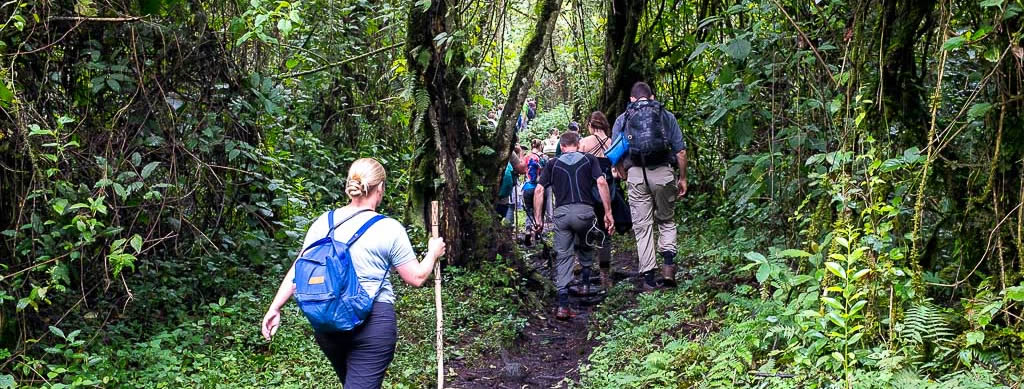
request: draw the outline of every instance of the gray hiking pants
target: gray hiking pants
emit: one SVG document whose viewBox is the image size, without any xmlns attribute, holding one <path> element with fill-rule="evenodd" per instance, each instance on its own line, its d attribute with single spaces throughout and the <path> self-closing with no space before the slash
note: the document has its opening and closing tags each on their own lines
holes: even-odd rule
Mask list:
<svg viewBox="0 0 1024 389">
<path fill-rule="evenodd" d="M 559 292 L 567 292 L 567 287 L 573 277 L 573 259 L 574 255 L 578 256 L 580 264 L 585 267 L 592 267 L 594 249 L 586 245 L 586 234 L 594 226 L 595 216 L 592 206 L 584 204 L 569 204 L 557 207 L 554 211 L 553 220 L 556 227 L 554 238 L 556 254 L 556 270 L 555 283 Z"/>
</svg>

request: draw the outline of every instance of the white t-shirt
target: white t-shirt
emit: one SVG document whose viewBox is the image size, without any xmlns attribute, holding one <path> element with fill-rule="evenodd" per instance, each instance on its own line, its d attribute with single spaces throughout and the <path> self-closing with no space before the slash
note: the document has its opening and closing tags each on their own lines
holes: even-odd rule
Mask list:
<svg viewBox="0 0 1024 389">
<path fill-rule="evenodd" d="M 379 221 L 368 229 L 360 239 L 348 249 L 355 271 L 364 290 L 372 297 L 380 286 L 383 289 L 375 301 L 394 304 L 395 297 L 390 279 L 385 279 L 382 286 L 381 280 L 388 268 L 394 268 L 417 259 L 405 229 L 397 220 L 387 218 Z M 355 234 L 357 230 L 377 213 L 370 211 L 360 213 L 334 230 L 334 239 L 345 243 Z M 303 251 L 311 244 L 325 236 L 329 230 L 327 213 L 325 212 L 312 223 L 307 232 L 303 245 Z M 335 209 L 334 214 L 334 223 L 337 224 L 355 212 L 349 209 Z"/>
</svg>

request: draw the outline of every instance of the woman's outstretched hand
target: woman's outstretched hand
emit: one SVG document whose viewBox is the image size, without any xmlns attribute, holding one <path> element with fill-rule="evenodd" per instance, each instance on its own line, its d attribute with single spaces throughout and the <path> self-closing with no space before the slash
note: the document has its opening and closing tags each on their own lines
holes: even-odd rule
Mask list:
<svg viewBox="0 0 1024 389">
<path fill-rule="evenodd" d="M 429 238 L 428 245 L 428 253 L 436 259 L 444 255 L 446 251 L 446 245 L 443 239 L 439 237 Z"/>
<path fill-rule="evenodd" d="M 266 340 L 270 341 L 277 331 L 279 327 L 280 323 L 280 310 L 276 309 L 270 309 L 265 315 L 262 321 L 262 334 Z"/>
</svg>

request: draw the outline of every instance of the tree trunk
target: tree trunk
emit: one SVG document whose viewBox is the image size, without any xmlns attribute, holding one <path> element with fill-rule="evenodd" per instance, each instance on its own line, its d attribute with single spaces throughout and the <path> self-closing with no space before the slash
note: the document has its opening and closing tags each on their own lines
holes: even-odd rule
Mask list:
<svg viewBox="0 0 1024 389">
<path fill-rule="evenodd" d="M 418 131 L 419 150 L 411 168 L 411 189 L 407 218 L 426 224 L 429 213 L 426 207 L 432 199 L 440 201 L 442 208 L 440 233 L 446 241 L 449 261 L 456 264 L 482 263 L 502 252 L 510 252 L 513 242 L 494 238 L 500 235 L 500 217 L 494 212 L 494 201 L 515 135 L 515 119 L 533 83 L 533 74 L 542 54 L 546 37 L 552 32 L 562 0 L 546 0 L 539 9 L 538 25 L 524 53 L 505 107 L 496 132 L 479 126 L 470 109 L 472 80 L 465 80 L 466 57 L 462 47 L 450 40 L 435 38 L 445 34 L 453 34 L 449 29 L 457 15 L 448 15 L 449 8 L 457 9 L 456 3 L 443 0 L 434 0 L 426 11 L 417 5 L 410 5 L 407 33 L 407 62 L 417 81 L 417 108 L 423 110 L 412 120 L 412 127 Z"/>
<path fill-rule="evenodd" d="M 903 141 L 909 144 L 921 144 L 927 136 L 927 127 L 921 118 L 928 116 L 923 99 L 923 74 L 918 74 L 915 58 L 915 47 L 932 29 L 932 13 L 937 3 L 933 0 L 899 2 L 893 1 L 883 2 L 881 29 L 883 54 L 879 87 L 882 98 L 883 125 L 877 126 L 876 131 L 888 132 L 891 126 L 897 124 L 903 127 Z"/>
<path fill-rule="evenodd" d="M 561 6 L 563 0 L 544 0 L 538 10 L 537 22 L 532 35 L 523 52 L 505 105 L 506 108 L 499 119 L 496 143 L 498 152 L 498 161 L 504 161 L 508 160 L 516 134 L 516 120 L 534 82 L 534 74 L 536 69 L 541 63 L 548 39 L 554 29 Z"/>
<path fill-rule="evenodd" d="M 639 55 L 642 51 L 636 42 L 636 38 L 642 16 L 646 4 L 644 0 L 613 0 L 608 8 L 605 38 L 604 66 L 605 76 L 598 107 L 612 120 L 624 109 L 629 100 L 629 91 L 633 83 L 640 81 L 647 81 L 646 60 Z"/>
</svg>

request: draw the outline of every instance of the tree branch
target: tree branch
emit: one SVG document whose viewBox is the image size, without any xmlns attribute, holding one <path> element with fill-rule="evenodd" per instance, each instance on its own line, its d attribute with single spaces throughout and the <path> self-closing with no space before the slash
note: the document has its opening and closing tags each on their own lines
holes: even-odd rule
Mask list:
<svg viewBox="0 0 1024 389">
<path fill-rule="evenodd" d="M 137 16 L 127 17 L 90 17 L 68 16 L 58 16 L 56 17 L 50 17 L 48 21 L 65 21 L 88 22 L 106 22 L 110 23 L 129 22 L 134 22 L 139 21 L 143 18 Z"/>
<path fill-rule="evenodd" d="M 351 62 L 369 57 L 376 54 L 403 46 L 406 42 L 401 42 L 395 44 L 377 49 L 370 52 L 325 65 L 312 69 L 304 71 L 275 76 L 274 79 L 294 78 L 319 72 Z"/>
</svg>

